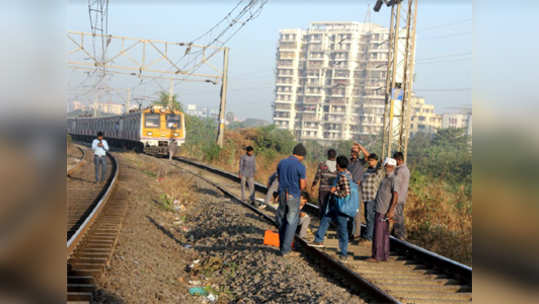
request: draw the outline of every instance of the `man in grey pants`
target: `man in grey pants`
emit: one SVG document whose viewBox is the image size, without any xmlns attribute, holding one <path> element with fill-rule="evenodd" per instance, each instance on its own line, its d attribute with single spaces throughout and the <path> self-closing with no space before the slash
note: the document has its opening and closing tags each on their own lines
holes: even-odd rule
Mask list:
<svg viewBox="0 0 539 304">
<path fill-rule="evenodd" d="M 254 178 L 256 170 L 256 163 L 253 148 L 249 145 L 246 149 L 246 154 L 241 156 L 240 160 L 239 169 L 239 177 L 241 181 L 241 197 L 242 201 L 246 201 L 245 197 L 245 193 L 246 183 L 248 183 L 249 197 L 249 203 L 256 204 L 255 197 L 255 193 Z"/>
<path fill-rule="evenodd" d="M 95 177 L 95 181 L 96 183 L 100 182 L 104 182 L 105 178 L 106 170 L 106 154 L 109 149 L 109 147 L 106 140 L 103 139 L 103 135 L 102 131 L 97 133 L 97 138 L 93 140 L 92 145 L 92 149 L 94 153 Z"/>
</svg>

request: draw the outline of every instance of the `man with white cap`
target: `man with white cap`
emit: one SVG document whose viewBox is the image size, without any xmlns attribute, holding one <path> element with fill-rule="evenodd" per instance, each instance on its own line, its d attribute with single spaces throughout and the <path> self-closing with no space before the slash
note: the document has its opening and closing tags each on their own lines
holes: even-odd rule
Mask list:
<svg viewBox="0 0 539 304">
<path fill-rule="evenodd" d="M 383 164 L 385 168 L 386 175 L 381 182 L 377 192 L 375 201 L 376 205 L 375 210 L 374 239 L 372 245 L 372 257 L 366 261 L 375 262 L 386 261 L 389 257 L 389 223 L 393 222 L 393 218 L 395 214 L 395 209 L 397 205 L 399 193 L 398 194 L 399 188 L 394 174 L 395 168 L 397 164 L 395 159 L 391 158 L 386 158 Z"/>
</svg>

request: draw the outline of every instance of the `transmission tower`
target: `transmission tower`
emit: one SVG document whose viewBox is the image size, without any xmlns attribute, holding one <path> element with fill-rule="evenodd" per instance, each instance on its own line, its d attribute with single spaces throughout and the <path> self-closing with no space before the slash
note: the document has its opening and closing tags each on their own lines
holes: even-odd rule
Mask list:
<svg viewBox="0 0 539 304">
<path fill-rule="evenodd" d="M 92 46 L 94 63 L 97 71 L 99 71 L 98 75 L 98 79 L 95 86 L 94 113 L 95 117 L 97 114 L 97 106 L 100 84 L 106 76 L 105 59 L 106 49 L 111 39 L 107 39 L 108 35 L 108 14 L 109 0 L 88 0 L 88 10 L 90 22 L 90 27 L 92 35 Z"/>
<path fill-rule="evenodd" d="M 417 7 L 417 0 L 407 0 L 406 12 L 401 12 L 403 0 L 379 0 L 374 8 L 375 12 L 379 11 L 383 3 L 391 7 L 388 61 L 386 81 L 383 136 L 382 147 L 382 157 L 391 157 L 393 151 L 402 151 L 406 160 L 409 135 L 410 116 L 414 74 L 416 29 Z M 403 20 L 401 15 L 405 16 Z"/>
</svg>

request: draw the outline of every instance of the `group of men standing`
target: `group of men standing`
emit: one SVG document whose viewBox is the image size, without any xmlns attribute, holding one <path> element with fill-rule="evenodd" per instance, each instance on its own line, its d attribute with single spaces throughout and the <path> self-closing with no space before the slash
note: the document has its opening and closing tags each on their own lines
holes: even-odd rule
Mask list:
<svg viewBox="0 0 539 304">
<path fill-rule="evenodd" d="M 356 143 L 352 146 L 350 158 L 339 156 L 333 148 L 328 150 L 327 159 L 319 164 L 310 191 L 314 191 L 316 185 L 319 184 L 318 192 L 320 212 L 320 225 L 311 246 L 321 247 L 328 227 L 331 221 L 337 223 L 337 234 L 339 238 L 339 258 L 346 259 L 348 254 L 347 249 L 349 241 L 371 243 L 372 247 L 372 257 L 367 260 L 373 262 L 386 261 L 389 255 L 389 233 L 402 240 L 405 236 L 404 209 L 407 196 L 410 174 L 401 152 L 395 152 L 392 158 L 386 158 L 381 165 L 376 154 L 370 153 L 360 144 Z M 276 219 L 279 226 L 280 254 L 284 256 L 295 255 L 300 253 L 292 251 L 292 243 L 297 227 L 301 226 L 300 237 L 304 237 L 310 218 L 301 209 L 309 197 L 306 191 L 306 169 L 303 162 L 307 152 L 303 144 L 298 144 L 294 148 L 291 156 L 280 161 L 274 175 L 269 179 L 266 204 L 275 199 L 280 203 L 276 213 Z M 249 184 L 249 201 L 256 205 L 254 194 L 254 178 L 256 167 L 253 147 L 247 147 L 247 153 L 240 158 L 240 175 L 242 187 L 242 199 L 245 200 L 245 189 Z M 353 217 L 338 211 L 335 205 L 336 198 L 345 198 L 358 200 L 358 207 L 363 203 L 366 228 L 361 231 L 361 215 L 358 209 Z M 393 230 L 389 231 L 392 223 Z"/>
</svg>

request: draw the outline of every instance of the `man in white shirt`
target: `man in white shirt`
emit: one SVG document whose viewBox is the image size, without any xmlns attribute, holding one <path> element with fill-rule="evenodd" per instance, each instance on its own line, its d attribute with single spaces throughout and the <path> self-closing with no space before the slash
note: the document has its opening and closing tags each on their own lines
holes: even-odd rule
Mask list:
<svg viewBox="0 0 539 304">
<path fill-rule="evenodd" d="M 104 182 L 105 178 L 106 168 L 106 154 L 108 150 L 109 152 L 109 147 L 107 143 L 103 138 L 103 133 L 98 131 L 97 135 L 97 139 L 94 139 L 92 143 L 92 149 L 94 153 L 95 177 L 95 181 L 96 183 L 100 182 Z M 99 170 L 102 170 L 100 175 L 101 179 L 99 179 Z"/>
</svg>

